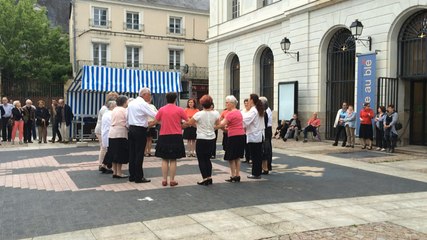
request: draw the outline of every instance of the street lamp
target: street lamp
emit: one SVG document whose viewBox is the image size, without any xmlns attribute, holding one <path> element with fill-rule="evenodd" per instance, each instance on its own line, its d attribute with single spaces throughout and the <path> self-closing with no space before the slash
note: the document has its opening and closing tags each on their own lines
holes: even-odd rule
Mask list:
<svg viewBox="0 0 427 240">
<path fill-rule="evenodd" d="M 288 51 L 290 48 L 291 43 L 289 39 L 286 37 L 284 37 L 280 43 L 281 47 L 281 48 L 284 52 L 286 54 L 291 55 L 289 56 L 295 55 L 297 59 L 298 63 L 299 61 L 299 51 L 295 52 L 290 52 Z"/>
<path fill-rule="evenodd" d="M 359 42 L 363 44 L 366 48 L 365 41 L 368 45 L 369 51 L 371 51 L 372 45 L 372 39 L 369 35 L 366 39 L 359 38 L 361 35 L 363 31 L 363 24 L 357 19 L 350 25 L 350 29 L 354 40 Z"/>
</svg>

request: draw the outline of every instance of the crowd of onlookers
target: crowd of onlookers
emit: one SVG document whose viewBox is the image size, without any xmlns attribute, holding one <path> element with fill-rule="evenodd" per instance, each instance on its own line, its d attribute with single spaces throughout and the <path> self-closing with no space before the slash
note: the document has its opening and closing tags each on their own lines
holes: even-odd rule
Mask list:
<svg viewBox="0 0 427 240">
<path fill-rule="evenodd" d="M 224 160 L 229 161 L 230 173 L 230 178 L 224 180 L 228 182 L 240 182 L 240 159 L 246 155 L 247 160 L 252 162 L 252 174 L 247 178 L 260 179 L 262 174 L 268 174 L 271 169 L 272 151 L 271 141 L 272 137 L 272 113 L 266 98 L 253 94 L 245 101 L 245 109 L 241 111 L 237 108 L 238 102 L 234 96 L 226 96 L 226 107 L 221 114 L 215 110 L 212 96 L 204 95 L 199 101 L 200 109 L 195 99 L 188 100 L 186 109 L 178 107 L 176 103 L 177 94 L 172 92 L 166 94 L 166 105 L 157 110 L 151 102 L 151 91 L 147 88 L 143 88 L 136 99 L 129 99 L 125 96 L 114 93 L 107 93 L 106 104 L 99 111 L 97 124 L 95 131 L 100 142 L 99 163 L 99 170 L 105 173 L 112 173 L 114 179 L 128 178 L 129 182 L 142 183 L 151 182 L 145 176 L 143 166 L 144 158 L 151 156 L 151 144 L 153 137 L 157 137 L 155 156 L 162 159 L 162 186 L 174 186 L 179 185 L 175 178 L 177 167 L 177 159 L 185 157 L 197 157 L 202 179 L 196 184 L 203 185 L 213 184 L 211 159 L 216 156 L 216 141 L 219 128 L 224 132 L 223 141 L 223 147 L 225 151 Z M 125 175 L 122 170 L 122 164 L 129 164 L 129 175 Z M 184 139 L 187 139 L 187 152 L 184 143 Z M 159 129 L 158 137 L 155 129 Z"/>
<path fill-rule="evenodd" d="M 3 143 L 9 143 L 13 145 L 16 143 L 16 138 L 18 138 L 18 144 L 24 144 L 33 143 L 33 140 L 39 143 L 47 143 L 47 129 L 50 125 L 52 128 L 52 133 L 53 137 L 49 141 L 55 143 L 57 135 L 60 142 L 67 143 L 70 141 L 69 134 L 71 123 L 73 118 L 73 114 L 70 107 L 66 104 L 65 104 L 63 99 L 56 100 L 52 100 L 52 104 L 50 108 L 47 107 L 45 101 L 39 100 L 35 106 L 31 99 L 26 99 L 24 107 L 19 100 L 10 100 L 6 97 L 3 97 L 0 106 L 0 119 L 1 139 Z"/>
<path fill-rule="evenodd" d="M 342 106 L 337 112 L 333 126 L 336 130 L 335 139 L 333 146 L 337 146 L 340 139 L 342 136 L 342 147 L 349 147 L 354 148 L 355 142 L 357 118 L 359 118 L 359 130 L 358 134 L 362 148 L 370 150 L 373 149 L 374 128 L 375 130 L 376 146 L 376 150 L 381 151 L 394 152 L 398 138 L 398 130 L 402 127 L 398 121 L 398 115 L 393 104 L 389 104 L 387 107 L 383 106 L 379 106 L 376 115 L 370 107 L 370 103 L 364 103 L 362 109 L 358 115 L 354 110 L 354 107 L 343 101 Z M 301 130 L 304 134 L 304 142 L 307 142 L 307 133 L 312 132 L 314 137 L 320 140 L 319 129 L 321 120 L 317 118 L 317 113 L 313 113 L 312 117 L 308 121 L 306 127 L 302 129 L 301 124 L 297 114 L 293 114 L 293 118 L 288 121 L 283 120 L 276 130 L 274 137 L 282 138 L 285 142 L 290 138 L 294 138 L 297 142 Z"/>
</svg>

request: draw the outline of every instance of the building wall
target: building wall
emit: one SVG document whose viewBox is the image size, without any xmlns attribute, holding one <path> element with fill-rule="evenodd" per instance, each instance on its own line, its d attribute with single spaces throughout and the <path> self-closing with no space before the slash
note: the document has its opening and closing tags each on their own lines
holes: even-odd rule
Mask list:
<svg viewBox="0 0 427 240">
<path fill-rule="evenodd" d="M 373 40 L 372 51 L 379 50 L 377 57 L 377 77 L 396 77 L 397 71 L 397 36 L 402 24 L 410 14 L 418 10 L 427 8 L 427 0 L 341 0 L 318 1 L 314 0 L 298 1 L 287 0 L 277 1 L 270 5 L 251 12 L 248 6 L 248 12 L 242 11 L 241 16 L 235 19 L 227 19 L 227 1 L 211 1 L 210 9 L 211 13 L 211 21 L 209 31 L 209 45 L 210 89 L 217 97 L 218 106 L 223 106 L 224 98 L 229 92 L 227 80 L 228 71 L 227 60 L 231 53 L 237 54 L 240 60 L 241 100 L 249 96 L 251 92 L 259 93 L 259 69 L 257 60 L 262 48 L 266 46 L 270 47 L 274 55 L 274 109 L 278 108 L 278 82 L 285 82 L 298 81 L 299 85 L 298 110 L 304 122 L 312 112 L 320 112 L 320 116 L 324 122 L 326 107 L 326 54 L 328 45 L 332 36 L 338 29 L 343 27 L 348 28 L 355 19 L 359 19 L 364 25 L 362 37 L 371 36 Z M 291 42 L 290 51 L 300 51 L 300 62 L 282 52 L 280 42 L 285 35 Z M 356 53 L 366 53 L 370 50 L 358 42 Z M 401 97 L 398 104 L 406 107 L 408 103 Z M 400 96 L 404 96 L 405 89 L 402 88 Z M 277 120 L 277 110 L 274 115 Z M 242 10 L 247 9 L 242 5 Z M 406 111 L 403 118 L 407 117 Z"/>
<path fill-rule="evenodd" d="M 182 65 L 187 64 L 191 66 L 207 67 L 208 46 L 204 42 L 207 38 L 207 33 L 209 18 L 209 13 L 170 8 L 165 8 L 145 6 L 127 3 L 126 1 L 98 1 L 76 0 L 74 10 L 76 22 L 70 21 L 71 34 L 74 27 L 76 31 L 76 38 L 71 40 L 77 42 L 76 56 L 77 60 L 93 60 L 93 54 L 92 43 L 97 42 L 108 43 L 107 56 L 107 61 L 112 62 L 126 62 L 126 46 L 128 45 L 141 47 L 140 58 L 140 63 L 147 64 L 154 64 L 169 65 L 169 48 L 182 49 L 184 54 Z M 89 25 L 89 19 L 93 18 L 93 7 L 100 7 L 108 9 L 108 17 L 111 22 L 111 28 L 105 29 L 94 28 Z M 144 30 L 140 32 L 128 31 L 124 29 L 126 11 L 140 12 L 140 23 L 144 25 Z M 167 32 L 169 24 L 169 16 L 183 17 L 183 27 L 186 33 L 182 35 L 172 35 Z M 73 52 L 73 46 L 70 44 L 71 52 Z"/>
</svg>

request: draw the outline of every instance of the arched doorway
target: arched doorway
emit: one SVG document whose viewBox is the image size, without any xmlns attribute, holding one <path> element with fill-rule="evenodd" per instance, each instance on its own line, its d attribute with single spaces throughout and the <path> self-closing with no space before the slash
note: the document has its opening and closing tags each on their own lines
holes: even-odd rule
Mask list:
<svg viewBox="0 0 427 240">
<path fill-rule="evenodd" d="M 326 90 L 327 94 L 326 103 L 326 121 L 325 125 L 326 131 L 326 137 L 330 139 L 335 136 L 335 129 L 332 127 L 335 120 L 337 110 L 341 107 L 341 103 L 345 101 L 350 104 L 354 104 L 355 84 L 355 43 L 352 37 L 350 30 L 343 28 L 335 33 L 328 44 L 327 59 L 327 73 Z"/>
<path fill-rule="evenodd" d="M 260 58 L 260 96 L 264 96 L 268 99 L 269 105 L 270 108 L 273 109 L 274 103 L 274 57 L 272 52 L 270 48 L 266 47 L 263 51 Z"/>
<path fill-rule="evenodd" d="M 427 10 L 423 10 L 416 13 L 406 20 L 401 29 L 398 40 L 399 58 L 399 77 L 405 81 L 410 81 L 410 144 L 421 145 L 427 145 Z"/>
<path fill-rule="evenodd" d="M 234 55 L 231 62 L 230 69 L 230 94 L 234 96 L 240 101 L 240 63 L 239 59 L 237 55 Z"/>
</svg>

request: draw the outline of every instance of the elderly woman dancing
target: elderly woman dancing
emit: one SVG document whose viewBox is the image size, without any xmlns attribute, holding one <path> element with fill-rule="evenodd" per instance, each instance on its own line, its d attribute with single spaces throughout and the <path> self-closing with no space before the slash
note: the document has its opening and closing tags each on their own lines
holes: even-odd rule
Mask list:
<svg viewBox="0 0 427 240">
<path fill-rule="evenodd" d="M 240 182 L 240 159 L 243 158 L 245 149 L 245 132 L 243 126 L 243 118 L 242 114 L 236 107 L 238 103 L 237 99 L 231 95 L 226 97 L 226 106 L 228 113 L 218 126 L 215 127 L 220 128 L 224 128 L 226 125 L 228 129 L 228 142 L 225 151 L 224 160 L 229 161 L 230 171 L 231 174 L 230 179 L 225 180 L 228 182 Z"/>
</svg>

